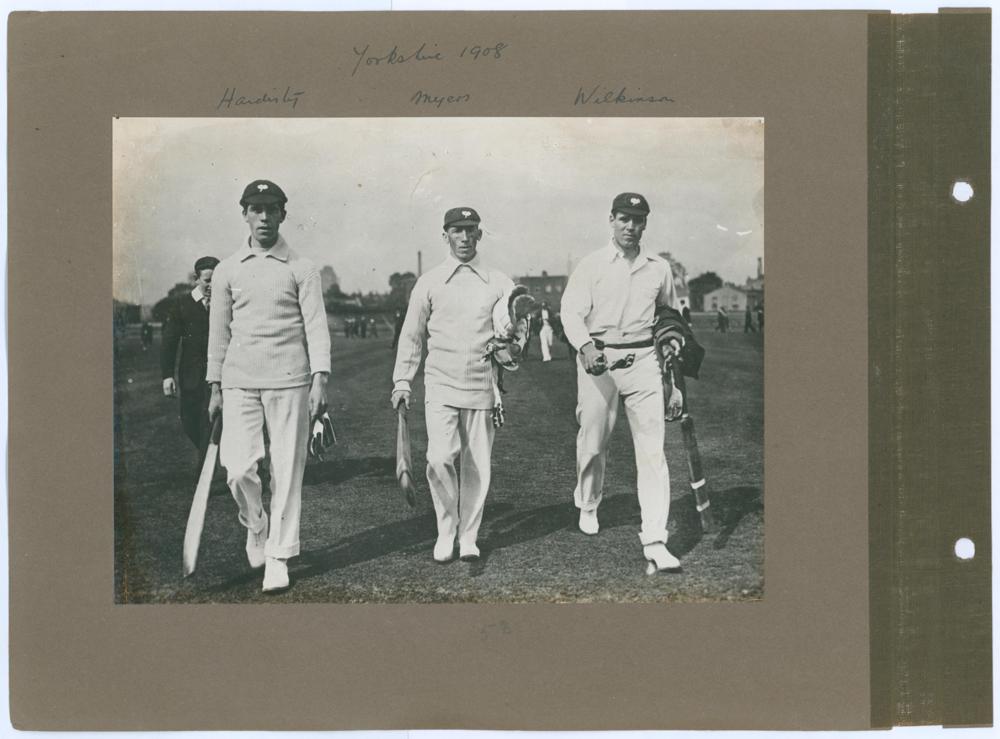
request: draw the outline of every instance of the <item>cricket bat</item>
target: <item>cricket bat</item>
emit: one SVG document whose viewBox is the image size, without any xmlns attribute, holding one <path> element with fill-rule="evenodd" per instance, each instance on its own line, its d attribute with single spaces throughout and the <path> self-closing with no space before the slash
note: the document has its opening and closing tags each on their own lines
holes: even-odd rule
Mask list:
<svg viewBox="0 0 1000 739">
<path fill-rule="evenodd" d="M 683 407 L 681 419 L 681 430 L 688 463 L 690 482 L 701 524 L 704 533 L 714 533 L 719 529 L 712 511 L 695 432 L 694 422 L 688 412 L 688 396 L 684 376 L 675 362 L 672 373 L 677 386 L 683 394 Z"/>
<path fill-rule="evenodd" d="M 398 424 L 397 429 L 396 458 L 396 475 L 400 488 L 404 494 L 407 502 L 411 507 L 415 507 L 416 503 L 414 480 L 412 470 L 411 447 L 405 403 L 400 403 L 397 407 Z"/>
<path fill-rule="evenodd" d="M 211 427 L 209 443 L 192 502 L 187 522 L 183 545 L 183 574 L 186 578 L 195 570 L 210 489 L 218 455 L 219 442 L 221 434 L 221 414 L 216 416 Z"/>
</svg>

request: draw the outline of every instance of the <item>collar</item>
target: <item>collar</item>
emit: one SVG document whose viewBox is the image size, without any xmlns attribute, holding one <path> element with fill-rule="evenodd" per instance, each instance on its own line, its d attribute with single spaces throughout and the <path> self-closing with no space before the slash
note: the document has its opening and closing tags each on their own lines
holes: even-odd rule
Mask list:
<svg viewBox="0 0 1000 739">
<path fill-rule="evenodd" d="M 190 294 L 192 299 L 196 302 L 201 303 L 205 297 L 200 287 L 196 285 L 192 290 Z"/>
<path fill-rule="evenodd" d="M 279 234 L 277 241 L 270 249 L 264 249 L 256 248 L 250 245 L 250 236 L 244 244 L 242 255 L 239 260 L 243 262 L 252 257 L 260 256 L 263 257 L 271 257 L 286 263 L 289 259 L 289 248 L 283 237 Z"/>
<path fill-rule="evenodd" d="M 445 282 L 448 282 L 460 268 L 467 267 L 485 283 L 489 284 L 489 277 L 488 272 L 482 262 L 480 255 L 477 253 L 475 257 L 469 262 L 461 262 L 449 253 L 443 264 L 446 273 Z"/>
<path fill-rule="evenodd" d="M 625 260 L 622 250 L 618 247 L 613 238 L 611 238 L 604 254 L 605 258 L 609 263 L 613 263 L 617 259 Z M 643 244 L 640 241 L 640 247 L 637 256 L 630 266 L 630 271 L 634 272 L 644 265 L 647 261 L 651 261 L 652 259 L 647 252 Z"/>
</svg>

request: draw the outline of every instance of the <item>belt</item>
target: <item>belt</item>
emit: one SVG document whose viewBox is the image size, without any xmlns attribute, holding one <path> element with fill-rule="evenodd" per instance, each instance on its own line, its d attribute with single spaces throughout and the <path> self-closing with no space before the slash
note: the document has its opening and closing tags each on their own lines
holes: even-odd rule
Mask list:
<svg viewBox="0 0 1000 739">
<path fill-rule="evenodd" d="M 652 338 L 624 343 L 606 343 L 597 337 L 592 337 L 596 350 L 601 350 L 605 348 L 620 349 L 645 348 L 654 346 L 654 341 Z"/>
</svg>

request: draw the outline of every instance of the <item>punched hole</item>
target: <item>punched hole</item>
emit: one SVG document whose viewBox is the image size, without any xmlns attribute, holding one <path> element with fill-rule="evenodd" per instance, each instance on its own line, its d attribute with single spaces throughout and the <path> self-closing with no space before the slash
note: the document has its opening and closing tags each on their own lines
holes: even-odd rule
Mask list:
<svg viewBox="0 0 1000 739">
<path fill-rule="evenodd" d="M 974 191 L 971 185 L 967 181 L 959 180 L 954 183 L 952 191 L 952 196 L 956 201 L 964 203 L 970 200 L 974 196 Z"/>
<path fill-rule="evenodd" d="M 964 537 L 959 539 L 955 543 L 954 550 L 957 557 L 962 560 L 969 560 L 973 558 L 975 554 L 975 546 L 973 541 Z"/>
</svg>

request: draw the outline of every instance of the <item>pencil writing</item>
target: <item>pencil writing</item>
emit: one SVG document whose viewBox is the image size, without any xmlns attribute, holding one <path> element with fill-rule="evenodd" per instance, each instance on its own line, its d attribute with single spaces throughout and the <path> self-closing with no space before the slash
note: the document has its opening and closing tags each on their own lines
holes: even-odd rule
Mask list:
<svg viewBox="0 0 1000 739">
<path fill-rule="evenodd" d="M 382 68 L 410 63 L 431 62 L 443 62 L 451 58 L 471 62 L 490 60 L 502 60 L 509 45 L 503 41 L 492 45 L 466 45 L 460 49 L 442 49 L 435 43 L 422 42 L 417 48 L 408 47 L 402 48 L 397 43 L 387 50 L 383 48 L 373 51 L 370 44 L 365 44 L 362 48 L 352 47 L 355 62 L 350 76 L 354 76 L 363 68 Z"/>
<path fill-rule="evenodd" d="M 666 96 L 647 95 L 643 96 L 630 94 L 626 85 L 619 88 L 611 88 L 597 85 L 592 88 L 587 89 L 579 87 L 573 105 L 598 104 L 621 104 L 644 103 L 670 103 L 675 102 L 673 98 Z"/>
<path fill-rule="evenodd" d="M 471 94 L 449 95 L 445 96 L 433 95 L 422 90 L 418 90 L 410 99 L 410 102 L 416 105 L 432 105 L 440 109 L 445 104 L 454 104 L 467 102 L 471 99 Z"/>
<path fill-rule="evenodd" d="M 292 87 L 288 86 L 283 93 L 279 95 L 276 87 L 259 95 L 247 95 L 239 94 L 236 87 L 231 88 L 227 87 L 217 105 L 217 110 L 224 107 L 228 109 L 234 106 L 270 104 L 281 104 L 290 105 L 294 110 L 300 98 L 306 91 L 292 91 Z"/>
</svg>

